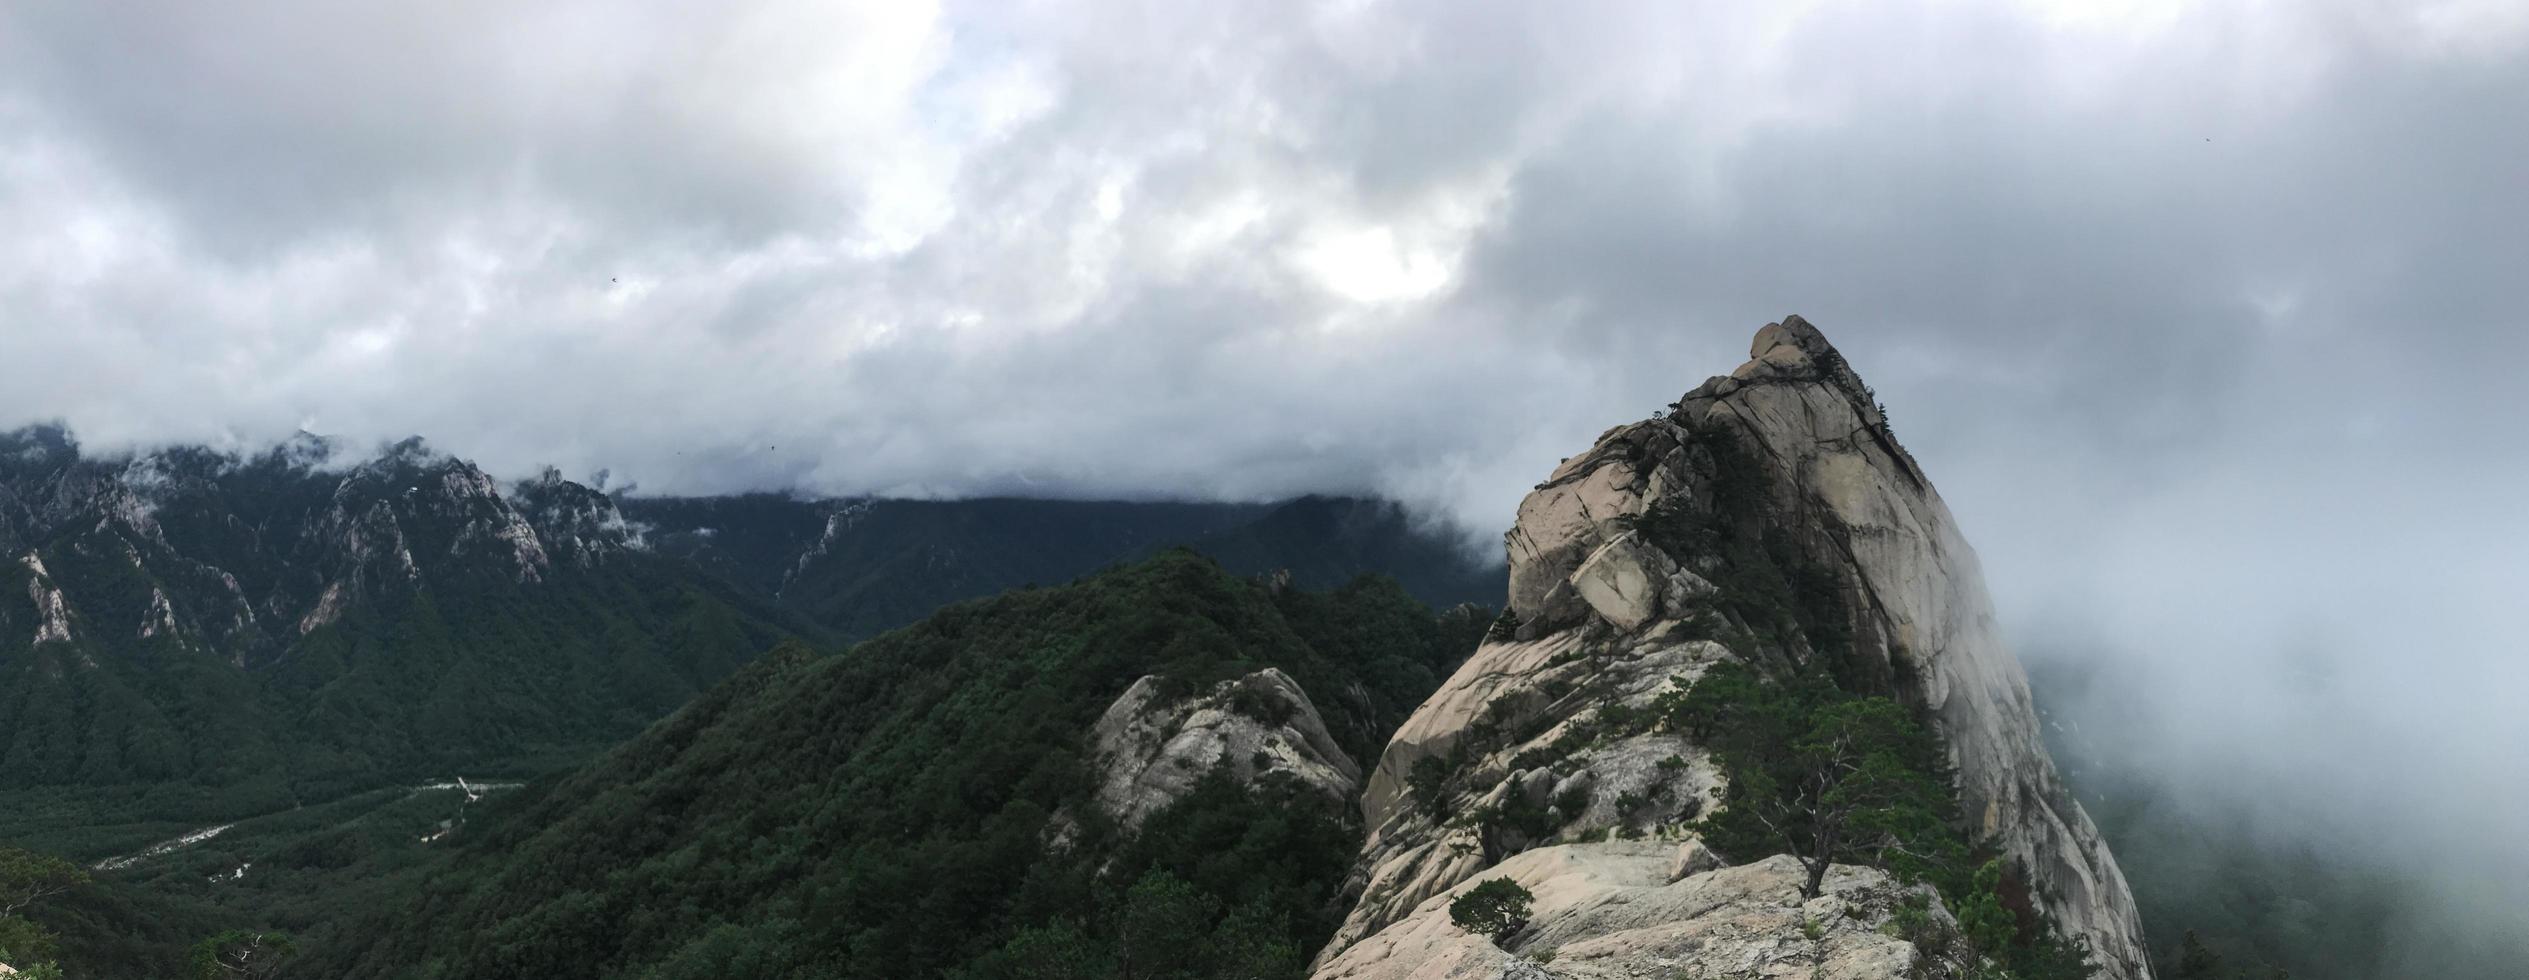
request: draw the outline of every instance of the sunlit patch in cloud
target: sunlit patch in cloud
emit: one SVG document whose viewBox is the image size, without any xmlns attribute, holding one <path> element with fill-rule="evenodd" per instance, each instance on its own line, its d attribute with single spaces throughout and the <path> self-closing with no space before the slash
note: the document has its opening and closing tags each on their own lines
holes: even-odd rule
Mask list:
<svg viewBox="0 0 2529 980">
<path fill-rule="evenodd" d="M 1299 248 L 1295 260 L 1319 285 L 1348 300 L 1371 303 L 1416 299 L 1430 295 L 1448 282 L 1451 270 L 1445 260 L 1429 250 L 1401 244 L 1393 230 L 1385 225 L 1323 233 Z"/>
</svg>

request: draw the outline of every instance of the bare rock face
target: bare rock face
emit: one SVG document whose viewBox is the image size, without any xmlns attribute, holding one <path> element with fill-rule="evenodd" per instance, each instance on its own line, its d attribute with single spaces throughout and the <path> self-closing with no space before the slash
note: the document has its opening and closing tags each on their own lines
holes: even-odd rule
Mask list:
<svg viewBox="0 0 2529 980">
<path fill-rule="evenodd" d="M 1707 751 L 1673 735 L 1650 733 L 1609 737 L 1610 718 L 1646 710 L 1674 678 L 1694 678 L 1731 653 L 1686 623 L 1667 622 L 1640 636 L 1567 629 L 1538 639 L 1488 642 L 1394 735 L 1362 798 L 1369 837 L 1356 876 L 1362 894 L 1325 955 L 1370 935 L 1432 897 L 1511 855 L 1536 846 L 1613 835 L 1637 835 L 1674 843 L 1687 837 L 1681 826 L 1719 794 L 1723 780 Z"/>
<path fill-rule="evenodd" d="M 1450 920 L 1448 905 L 1474 881 L 1435 895 L 1398 920 L 1319 967 L 1314 980 L 1541 980 L 1545 978 L 1810 977 L 1838 980 L 1899 980 L 1933 972 L 1959 973 L 1941 950 L 1921 950 L 1891 926 L 1898 904 L 1918 895 L 1931 923 L 1949 922 L 1936 897 L 1897 886 L 1883 871 L 1849 866 L 1831 867 L 1820 896 L 1804 902 L 1798 894 L 1803 871 L 1788 855 L 1671 879 L 1672 848 L 1638 841 L 1541 847 L 1509 858 L 1479 876 L 1514 880 L 1534 895 L 1530 921 L 1501 944 L 1459 928 Z"/>
<path fill-rule="evenodd" d="M 1360 787 L 1359 767 L 1338 747 L 1306 693 L 1280 669 L 1267 668 L 1193 696 L 1172 700 L 1164 696 L 1165 685 L 1155 675 L 1141 678 L 1104 712 L 1091 734 L 1102 776 L 1095 803 L 1128 830 L 1190 792 L 1199 780 L 1220 766 L 1241 783 L 1285 777 L 1336 802 L 1350 799 Z"/>
<path fill-rule="evenodd" d="M 68 609 L 60 590 L 54 586 L 40 556 L 34 552 L 29 552 L 19 560 L 28 572 L 28 598 L 36 613 L 35 643 L 57 642 L 66 643 L 73 639 Z"/>
<path fill-rule="evenodd" d="M 596 489 L 562 479 L 558 471 L 548 467 L 542 473 L 511 488 L 513 509 L 553 563 L 582 568 L 596 567 L 618 554 L 648 549 L 642 528 L 626 520 L 612 497 Z"/>
<path fill-rule="evenodd" d="M 336 468 L 332 444 L 305 434 L 260 455 L 244 456 L 197 447 L 175 447 L 130 456 L 84 457 L 66 431 L 41 426 L 0 434 L 0 538 L 26 578 L 31 609 L 0 612 L 0 637 L 79 646 L 148 643 L 212 652 L 240 668 L 270 663 L 305 636 L 335 623 L 364 603 L 462 577 L 492 577 L 521 585 L 550 581 L 559 569 L 590 569 L 646 547 L 640 527 L 625 520 L 610 496 L 547 472 L 507 492 L 479 468 L 409 439 L 358 465 Z M 95 578 L 104 565 L 124 565 L 146 587 L 100 591 Z"/>
<path fill-rule="evenodd" d="M 1666 414 L 1606 431 L 1588 451 L 1567 460 L 1523 501 L 1506 537 L 1514 629 L 1491 638 L 1397 731 L 1372 774 L 1361 804 L 1370 833 L 1352 883 L 1360 898 L 1318 962 L 1325 967 L 1443 893 L 1532 847 L 1609 836 L 1663 839 L 1662 854 L 1674 857 L 1688 820 L 1720 793 L 1721 778 L 1701 748 L 1627 722 L 1669 683 L 1691 683 L 1712 663 L 1733 658 L 1761 665 L 1806 664 L 1829 639 L 1852 678 L 1924 709 L 1951 750 L 1962 804 L 1977 833 L 2019 861 L 2066 930 L 2088 940 L 2107 978 L 2149 976 L 2139 920 L 2120 870 L 2087 816 L 2064 790 L 2041 742 L 2022 667 L 2001 643 L 1975 556 L 1929 481 L 1893 436 L 1870 390 L 1812 325 L 1791 316 L 1758 332 L 1747 363 L 1690 391 Z M 1722 602 L 1756 594 L 1767 602 Z"/>
</svg>

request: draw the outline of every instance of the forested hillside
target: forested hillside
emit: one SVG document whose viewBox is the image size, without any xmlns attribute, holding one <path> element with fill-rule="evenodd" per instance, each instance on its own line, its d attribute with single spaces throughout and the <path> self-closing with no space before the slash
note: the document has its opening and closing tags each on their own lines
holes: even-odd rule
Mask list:
<svg viewBox="0 0 2529 980">
<path fill-rule="evenodd" d="M 433 774 L 529 774 L 569 764 L 640 729 L 783 637 L 864 637 L 917 619 L 950 602 L 1064 580 L 1192 542 L 1244 575 L 1290 570 L 1297 584 L 1331 588 L 1365 572 L 1390 572 L 1434 607 L 1498 597 L 1500 573 L 1467 560 L 1450 530 L 1414 527 L 1393 503 L 1316 498 L 1275 505 L 1144 502 L 808 500 L 773 495 L 617 500 L 551 473 L 509 485 L 413 439 L 366 458 L 310 435 L 253 455 L 182 446 L 138 455 L 90 455 L 62 428 L 34 426 L 0 438 L 0 795 L 13 793 L 0 833 L 76 854 L 110 853 L 144 841 L 90 836 L 104 824 L 227 820 Z"/>
<path fill-rule="evenodd" d="M 832 656 L 793 645 L 757 663 L 647 733 L 578 772 L 505 800 L 416 899 L 313 938 L 291 975 L 313 977 L 1109 976 L 1121 960 L 1167 956 L 1247 965 L 1259 976 L 1294 976 L 1341 916 L 1336 891 L 1361 831 L 1352 808 L 1294 799 L 1281 783 L 1214 778 L 1129 833 L 1089 808 L 1097 762 L 1084 743 L 1101 710 L 1145 674 L 1182 693 L 1265 667 L 1278 667 L 1316 697 L 1345 746 L 1372 747 L 1473 647 L 1487 620 L 1471 611 L 1436 615 L 1389 582 L 1370 579 L 1322 595 L 1245 580 L 1192 553 L 1174 553 L 1076 583 L 961 604 Z"/>
</svg>

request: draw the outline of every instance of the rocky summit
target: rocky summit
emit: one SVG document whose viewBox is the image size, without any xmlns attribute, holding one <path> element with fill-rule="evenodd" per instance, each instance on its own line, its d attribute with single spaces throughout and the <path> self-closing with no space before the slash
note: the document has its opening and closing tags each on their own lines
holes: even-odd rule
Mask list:
<svg viewBox="0 0 2529 980">
<path fill-rule="evenodd" d="M 1758 331 L 1746 363 L 1691 390 L 1660 415 L 1609 430 L 1527 495 L 1508 535 L 1509 610 L 1484 644 L 1399 728 L 1371 773 L 1361 804 L 1368 834 L 1351 883 L 1356 903 L 1318 959 L 1317 977 L 1671 976 L 1702 963 L 1722 975 L 1777 975 L 1794 959 L 1824 976 L 1905 976 L 1923 951 L 1870 941 L 1783 937 L 1800 894 L 1778 858 L 1759 853 L 1710 855 L 1689 864 L 1751 863 L 1688 877 L 1728 896 L 1694 901 L 1650 873 L 1656 855 L 1695 847 L 1694 819 L 1721 797 L 1726 778 L 1705 745 L 1662 727 L 1633 724 L 1666 690 L 1688 686 L 1720 663 L 1789 667 L 1818 663 L 1829 645 L 1851 685 L 1886 692 L 1928 720 L 1948 750 L 1961 812 L 1974 840 L 2017 863 L 2038 906 L 2090 949 L 2103 977 L 2149 976 L 2139 916 L 2115 859 L 2061 782 L 2043 744 L 2022 667 L 2002 642 L 1974 554 L 1928 477 L 1895 438 L 1873 393 L 1817 328 L 1795 315 Z M 1561 948 L 1550 961 L 1512 955 L 1434 922 L 1434 913 L 1469 882 L 1501 875 L 1542 884 L 1535 920 L 1510 949 Z M 1730 921 L 1730 966 L 1694 933 Z M 1858 884 L 1874 872 L 1836 866 L 1827 880 Z M 1676 918 L 1654 926 L 1641 910 L 1675 905 Z"/>
</svg>

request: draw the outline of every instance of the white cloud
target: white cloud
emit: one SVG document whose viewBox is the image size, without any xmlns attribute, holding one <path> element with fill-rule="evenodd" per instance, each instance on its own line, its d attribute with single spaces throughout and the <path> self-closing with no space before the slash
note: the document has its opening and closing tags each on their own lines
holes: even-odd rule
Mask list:
<svg viewBox="0 0 2529 980">
<path fill-rule="evenodd" d="M 2213 663 L 2244 686 L 2306 627 L 2335 631 L 2382 702 L 2366 722 L 2394 745 L 2516 743 L 2505 687 L 2434 679 L 2511 676 L 2510 566 L 2529 538 L 2504 494 L 2529 456 L 2515 379 L 2529 349 L 2516 278 L 2529 264 L 2529 27 L 2516 3 L 2287 3 L 1173 4 L 1074 4 L 166 6 L 147 16 L 87 3 L 0 9 L 0 425 L 62 416 L 92 444 L 270 439 L 307 425 L 363 443 L 419 432 L 502 473 L 611 471 L 647 489 L 1271 497 L 1310 491 L 1396 493 L 1491 532 L 1556 460 L 1737 362 L 1752 328 L 1792 310 L 1818 321 L 1871 379 L 1987 554 L 2006 619 L 2032 638 L 2070 631 L 2110 639 L 2161 680 Z M 2274 754 L 2255 778 L 2286 789 L 2300 756 Z M 2167 725 L 2194 756 L 2230 732 Z M 2455 751 L 2422 779 L 2497 763 Z M 2301 720 L 2270 704 L 2257 723 L 2286 734 Z"/>
</svg>

